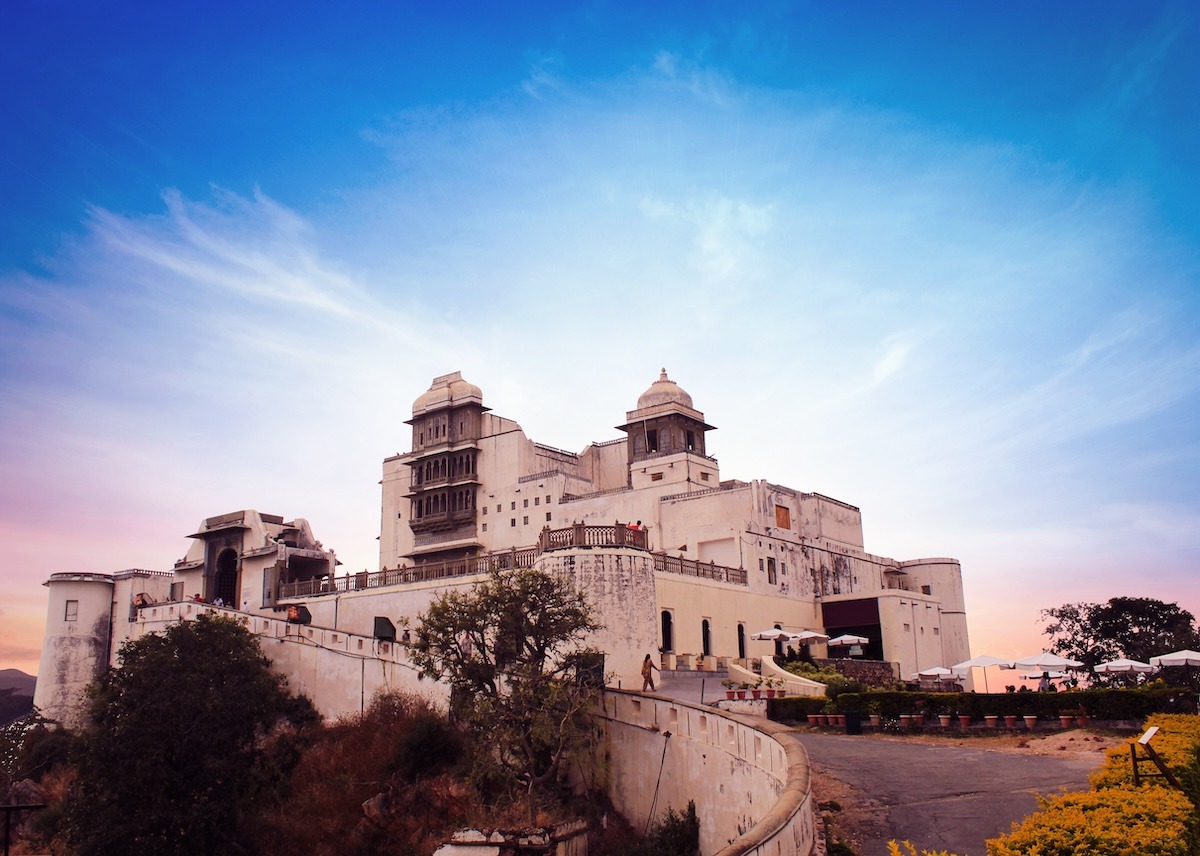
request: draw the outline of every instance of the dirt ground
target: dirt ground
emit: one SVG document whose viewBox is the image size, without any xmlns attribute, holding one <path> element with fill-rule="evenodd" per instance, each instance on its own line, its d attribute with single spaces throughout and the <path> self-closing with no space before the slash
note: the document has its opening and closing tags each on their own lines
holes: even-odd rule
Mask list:
<svg viewBox="0 0 1200 856">
<path fill-rule="evenodd" d="M 1018 733 L 1004 733 L 966 737 L 950 735 L 897 735 L 887 734 L 863 735 L 867 739 L 886 741 L 963 746 L 1022 754 L 1053 755 L 1071 754 L 1081 757 L 1094 757 L 1098 766 L 1106 749 L 1128 743 L 1129 737 L 1091 729 L 1071 729 L 1035 736 Z M 835 778 L 814 763 L 812 773 L 813 791 L 817 798 L 831 851 L 837 853 L 833 843 L 842 839 L 858 852 L 864 837 L 880 838 L 886 828 L 883 822 L 886 808 L 854 788 Z"/>
</svg>

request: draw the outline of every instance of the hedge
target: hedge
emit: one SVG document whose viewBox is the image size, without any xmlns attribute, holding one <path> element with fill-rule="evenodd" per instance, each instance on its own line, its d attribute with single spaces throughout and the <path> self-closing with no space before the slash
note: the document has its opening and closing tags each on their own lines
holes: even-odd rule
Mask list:
<svg viewBox="0 0 1200 856">
<path fill-rule="evenodd" d="M 1159 714 L 1147 718 L 1146 727 L 1158 726 L 1160 730 L 1150 742 L 1153 749 L 1172 772 L 1184 770 L 1194 762 L 1194 754 L 1200 741 L 1200 717 L 1175 714 Z M 1132 784 L 1132 768 L 1130 747 L 1135 738 L 1107 751 L 1104 764 L 1089 776 L 1093 788 L 1099 789 Z M 1165 780 L 1152 775 L 1146 782 L 1154 784 L 1164 784 Z M 1141 766 L 1144 772 L 1157 773 L 1153 765 L 1148 763 Z M 1147 753 L 1138 752 L 1143 758 Z"/>
<path fill-rule="evenodd" d="M 1040 719 L 1055 720 L 1062 713 L 1076 714 L 1081 710 L 1093 719 L 1107 721 L 1131 720 L 1140 721 L 1155 713 L 1193 713 L 1196 709 L 1196 695 L 1189 690 L 1159 686 L 1130 689 L 1090 689 L 1048 693 L 1028 692 L 983 694 L 978 693 L 883 692 L 843 693 L 834 702 L 839 711 L 857 710 L 865 714 L 874 710 L 887 719 L 913 713 L 969 715 L 978 720 L 987 715 L 1037 715 Z M 822 708 L 827 699 L 809 699 L 818 702 L 815 713 Z M 786 697 L 783 702 L 794 701 Z"/>
</svg>

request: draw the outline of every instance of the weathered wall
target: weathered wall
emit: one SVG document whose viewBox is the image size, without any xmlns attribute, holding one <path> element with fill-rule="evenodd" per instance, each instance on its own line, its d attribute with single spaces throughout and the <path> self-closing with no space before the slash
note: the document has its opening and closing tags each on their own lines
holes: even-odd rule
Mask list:
<svg viewBox="0 0 1200 856">
<path fill-rule="evenodd" d="M 701 853 L 722 855 L 757 854 L 776 856 L 808 856 L 814 852 L 817 837 L 807 755 L 801 745 L 778 724 L 660 698 L 608 690 L 604 698 L 609 793 L 617 809 L 635 826 L 641 828 L 649 817 L 659 817 L 670 807 L 680 811 L 693 799 L 701 826 Z"/>
<path fill-rule="evenodd" d="M 46 716 L 73 728 L 82 725 L 86 701 L 84 688 L 97 678 L 108 665 L 113 591 L 113 577 L 103 574 L 77 573 L 57 573 L 45 583 L 49 590 L 47 621 L 33 703 Z"/>
</svg>

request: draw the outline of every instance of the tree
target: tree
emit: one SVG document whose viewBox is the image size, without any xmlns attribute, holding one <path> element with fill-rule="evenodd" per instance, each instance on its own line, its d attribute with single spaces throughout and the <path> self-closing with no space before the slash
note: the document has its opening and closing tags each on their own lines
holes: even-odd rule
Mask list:
<svg viewBox="0 0 1200 856">
<path fill-rule="evenodd" d="M 285 720 L 300 725 L 316 722 L 316 714 L 306 699 L 288 696 L 283 678 L 272 673 L 255 637 L 235 620 L 203 615 L 196 620 L 174 624 L 165 631 L 125 643 L 119 651 L 120 667 L 105 674 L 92 688 L 89 725 L 80 737 L 77 759 L 77 787 L 67 806 L 67 835 L 79 856 L 188 854 L 244 851 L 243 822 L 255 805 L 283 775 L 290 756 L 273 728 Z"/>
<path fill-rule="evenodd" d="M 593 727 L 585 712 L 594 694 L 572 676 L 587 635 L 599 628 L 583 595 L 564 579 L 537 569 L 495 570 L 487 581 L 468 591 L 449 591 L 436 598 L 419 618 L 414 640 L 409 645 L 413 660 L 425 676 L 448 681 L 452 689 L 452 710 L 476 735 L 477 759 L 509 786 L 519 786 L 524 792 L 531 826 L 536 825 L 539 794 L 554 782 L 569 757 L 582 755 Z"/>
<path fill-rule="evenodd" d="M 1083 662 L 1093 680 L 1099 679 L 1091 669 L 1100 663 L 1121 657 L 1147 662 L 1153 656 L 1200 645 L 1200 635 L 1197 631 L 1193 615 L 1176 604 L 1148 598 L 1115 597 L 1103 604 L 1087 603 L 1070 603 L 1042 611 L 1041 615 L 1046 624 L 1043 632 L 1052 638 L 1050 651 Z"/>
</svg>

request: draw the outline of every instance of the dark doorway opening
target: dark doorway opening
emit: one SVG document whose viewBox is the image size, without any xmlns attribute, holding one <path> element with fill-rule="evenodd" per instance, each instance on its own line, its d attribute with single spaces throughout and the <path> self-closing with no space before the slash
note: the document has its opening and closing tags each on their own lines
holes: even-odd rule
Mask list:
<svg viewBox="0 0 1200 856">
<path fill-rule="evenodd" d="M 702 639 L 702 652 L 705 657 L 712 655 L 711 644 L 711 636 L 710 623 L 708 619 L 703 619 L 701 631 Z"/>
<path fill-rule="evenodd" d="M 214 603 L 218 597 L 227 606 L 237 607 L 238 581 L 238 563 L 236 551 L 231 548 L 227 548 L 219 554 L 217 561 L 217 570 L 211 599 Z"/>
<path fill-rule="evenodd" d="M 673 617 L 670 611 L 664 609 L 661 614 L 661 624 L 662 650 L 665 652 L 673 652 L 674 648 L 673 643 Z"/>
</svg>

